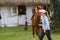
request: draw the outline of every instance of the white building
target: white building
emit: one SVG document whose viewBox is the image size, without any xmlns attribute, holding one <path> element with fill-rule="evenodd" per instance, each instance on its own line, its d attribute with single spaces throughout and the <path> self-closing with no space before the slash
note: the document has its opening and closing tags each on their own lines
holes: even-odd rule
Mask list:
<svg viewBox="0 0 60 40">
<path fill-rule="evenodd" d="M 30 20 L 32 16 L 33 12 L 32 14 L 32 9 L 34 9 L 34 8 L 38 3 L 38 5 L 42 4 L 43 5 L 50 4 L 50 0 L 43 0 L 45 1 L 39 0 L 4 0 L 6 1 L 2 0 L 4 1 L 0 1 L 0 13 L 2 18 L 0 23 L 2 27 L 7 26 L 14 26 L 21 25 L 25 25 L 25 21 L 27 20 L 28 25 L 31 25 L 31 20 Z M 26 18 L 27 18 L 27 19 L 26 20 Z"/>
</svg>

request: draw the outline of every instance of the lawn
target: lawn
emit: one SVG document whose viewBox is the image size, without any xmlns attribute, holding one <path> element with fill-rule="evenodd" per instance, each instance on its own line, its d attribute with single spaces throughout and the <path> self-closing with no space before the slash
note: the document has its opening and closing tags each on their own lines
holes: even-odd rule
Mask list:
<svg viewBox="0 0 60 40">
<path fill-rule="evenodd" d="M 9 27 L 11 28 L 0 28 L 0 40 L 33 40 L 31 27 L 28 27 L 28 30 L 26 32 L 23 27 L 11 27 L 13 28 Z M 60 34 L 54 33 L 52 33 L 52 40 L 60 40 Z M 46 39 L 48 38 L 44 37 L 45 40 L 48 40 Z M 38 40 L 37 36 L 35 39 Z"/>
</svg>

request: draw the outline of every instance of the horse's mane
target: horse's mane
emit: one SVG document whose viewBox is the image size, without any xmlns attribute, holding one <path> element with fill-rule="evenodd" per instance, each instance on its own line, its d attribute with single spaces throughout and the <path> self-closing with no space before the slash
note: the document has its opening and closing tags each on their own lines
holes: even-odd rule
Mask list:
<svg viewBox="0 0 60 40">
<path fill-rule="evenodd" d="M 32 21 L 32 25 L 33 37 L 34 37 L 35 33 L 38 37 L 40 33 L 40 26 L 38 25 L 40 22 L 40 14 L 39 16 L 38 11 L 36 7 L 34 12 L 35 14 Z"/>
</svg>

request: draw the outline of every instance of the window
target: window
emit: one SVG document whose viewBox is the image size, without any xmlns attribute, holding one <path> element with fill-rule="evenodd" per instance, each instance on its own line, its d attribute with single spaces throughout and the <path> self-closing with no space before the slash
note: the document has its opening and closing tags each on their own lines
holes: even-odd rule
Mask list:
<svg viewBox="0 0 60 40">
<path fill-rule="evenodd" d="M 16 9 L 17 11 L 16 7 L 13 7 L 13 13 L 17 13 L 17 12 Z"/>
<path fill-rule="evenodd" d="M 17 15 L 17 7 L 16 6 L 12 6 L 10 12 L 11 10 L 10 16 L 12 17 Z"/>
<path fill-rule="evenodd" d="M 18 8 L 18 15 L 26 15 L 26 6 L 24 5 L 19 5 Z"/>
</svg>

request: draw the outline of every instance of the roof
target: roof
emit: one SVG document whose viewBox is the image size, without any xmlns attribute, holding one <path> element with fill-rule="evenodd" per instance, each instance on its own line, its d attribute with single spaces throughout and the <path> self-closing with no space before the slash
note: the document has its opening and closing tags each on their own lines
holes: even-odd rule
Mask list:
<svg viewBox="0 0 60 40">
<path fill-rule="evenodd" d="M 0 0 L 0 5 L 32 5 L 43 4 L 43 5 L 50 4 L 50 0 Z"/>
</svg>

